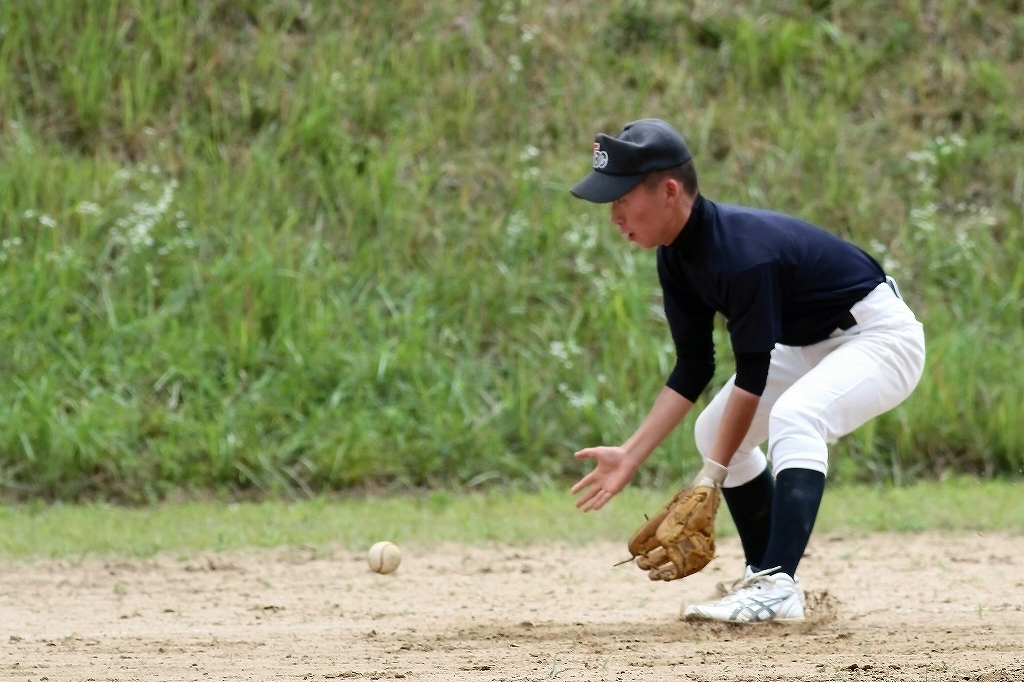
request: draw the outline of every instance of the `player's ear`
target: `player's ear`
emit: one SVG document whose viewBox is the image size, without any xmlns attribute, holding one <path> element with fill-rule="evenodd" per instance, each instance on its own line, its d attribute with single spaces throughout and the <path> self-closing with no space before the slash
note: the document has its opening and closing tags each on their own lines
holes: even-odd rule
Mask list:
<svg viewBox="0 0 1024 682">
<path fill-rule="evenodd" d="M 666 179 L 663 185 L 666 198 L 673 201 L 678 200 L 682 193 L 683 189 L 680 182 L 674 178 L 671 177 Z"/>
</svg>

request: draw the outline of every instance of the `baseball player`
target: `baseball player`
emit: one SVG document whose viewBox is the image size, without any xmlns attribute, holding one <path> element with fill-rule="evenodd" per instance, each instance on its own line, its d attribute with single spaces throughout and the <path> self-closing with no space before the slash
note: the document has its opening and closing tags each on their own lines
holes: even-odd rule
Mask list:
<svg viewBox="0 0 1024 682">
<path fill-rule="evenodd" d="M 795 573 L 815 523 L 828 469 L 828 444 L 902 402 L 915 388 L 923 371 L 925 352 L 923 328 L 903 300 L 895 282 L 865 251 L 814 225 L 784 214 L 712 201 L 700 193 L 691 154 L 680 134 L 664 120 L 644 119 L 629 124 L 615 136 L 600 134 L 595 137 L 592 172 L 572 189 L 572 195 L 594 203 L 611 203 L 611 219 L 622 235 L 644 248 L 657 248 L 657 265 L 667 319 L 676 350 L 676 364 L 645 420 L 622 446 L 590 447 L 575 453 L 577 458 L 594 460 L 595 468 L 572 487 L 578 509 L 598 510 L 625 486 L 647 457 L 688 413 L 714 373 L 713 317 L 717 311 L 726 318 L 737 371 L 696 420 L 694 436 L 705 465 L 689 490 L 701 485 L 722 493 L 739 533 L 746 564 L 742 578 L 724 589 L 722 598 L 686 607 L 684 617 L 735 622 L 802 620 L 805 596 Z M 670 567 L 651 571 L 652 579 L 673 579 L 688 574 Z"/>
</svg>

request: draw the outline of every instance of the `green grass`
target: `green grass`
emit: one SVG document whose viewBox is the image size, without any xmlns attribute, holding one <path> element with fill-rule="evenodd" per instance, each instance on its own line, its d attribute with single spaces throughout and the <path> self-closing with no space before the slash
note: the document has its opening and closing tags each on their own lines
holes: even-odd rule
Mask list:
<svg viewBox="0 0 1024 682">
<path fill-rule="evenodd" d="M 86 3 L 27 1 L 0 3 L 0 490 L 5 497 L 148 502 L 180 490 L 308 496 L 370 483 L 397 489 L 565 482 L 583 470 L 570 453 L 581 446 L 625 439 L 643 415 L 674 360 L 659 305 L 652 255 L 622 245 L 603 210 L 570 199 L 566 190 L 588 170 L 591 136 L 643 115 L 666 117 L 682 130 L 695 152 L 702 188 L 714 199 L 776 208 L 812 220 L 866 247 L 894 274 L 925 325 L 930 352 L 925 377 L 909 401 L 840 444 L 832 458 L 837 479 L 899 482 L 951 472 L 1019 476 L 1024 468 L 1024 262 L 1019 257 L 1024 207 L 1024 20 L 1017 2 L 807 0 L 681 3 L 653 0 L 366 2 L 107 0 Z M 655 455 L 640 482 L 663 488 L 684 477 L 697 462 L 688 423 Z M 720 328 L 718 387 L 730 375 L 731 355 Z"/>
<path fill-rule="evenodd" d="M 106 505 L 20 505 L 0 507 L 0 557 L 9 560 L 95 556 L 150 556 L 162 551 L 187 556 L 206 550 L 218 551 L 253 547 L 304 546 L 326 551 L 338 548 L 360 550 L 383 538 L 405 546 L 431 546 L 443 542 L 476 543 L 516 543 L 625 541 L 643 521 L 643 514 L 657 511 L 671 492 L 628 487 L 611 505 L 596 513 L 579 513 L 566 490 L 547 488 L 535 493 L 500 491 L 456 494 L 437 491 L 428 495 L 370 499 L 317 499 L 291 503 L 276 501 L 231 504 L 199 502 L 128 508 Z M 956 478 L 941 482 L 922 482 L 906 487 L 848 485 L 827 489 L 816 528 L 816 533 L 892 531 L 997 531 L 1024 534 L 1024 485 Z M 736 533 L 724 506 L 719 516 L 719 532 L 726 536 Z"/>
</svg>

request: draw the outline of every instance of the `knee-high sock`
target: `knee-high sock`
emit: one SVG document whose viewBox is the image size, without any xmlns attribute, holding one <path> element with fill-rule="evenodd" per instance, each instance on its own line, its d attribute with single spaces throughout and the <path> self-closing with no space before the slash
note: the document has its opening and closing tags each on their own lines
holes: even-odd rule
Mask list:
<svg viewBox="0 0 1024 682">
<path fill-rule="evenodd" d="M 826 475 L 809 469 L 793 468 L 782 471 L 776 476 L 771 518 L 771 530 L 767 547 L 761 560 L 756 566 L 763 570 L 781 565 L 781 571 L 793 576 L 807 546 L 823 494 Z"/>
<path fill-rule="evenodd" d="M 774 487 L 773 477 L 766 466 L 759 476 L 740 486 L 721 489 L 741 540 L 747 565 L 760 567 L 762 557 L 768 544 L 771 528 L 773 491 Z"/>
</svg>

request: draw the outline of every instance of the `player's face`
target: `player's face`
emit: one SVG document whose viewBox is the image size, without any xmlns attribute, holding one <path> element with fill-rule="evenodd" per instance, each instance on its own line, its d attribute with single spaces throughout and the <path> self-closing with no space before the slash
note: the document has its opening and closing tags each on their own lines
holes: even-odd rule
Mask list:
<svg viewBox="0 0 1024 682">
<path fill-rule="evenodd" d="M 611 220 L 618 228 L 620 233 L 643 248 L 652 248 L 665 243 L 664 235 L 671 216 L 660 188 L 651 191 L 642 183 L 628 193 L 611 204 Z"/>
</svg>

